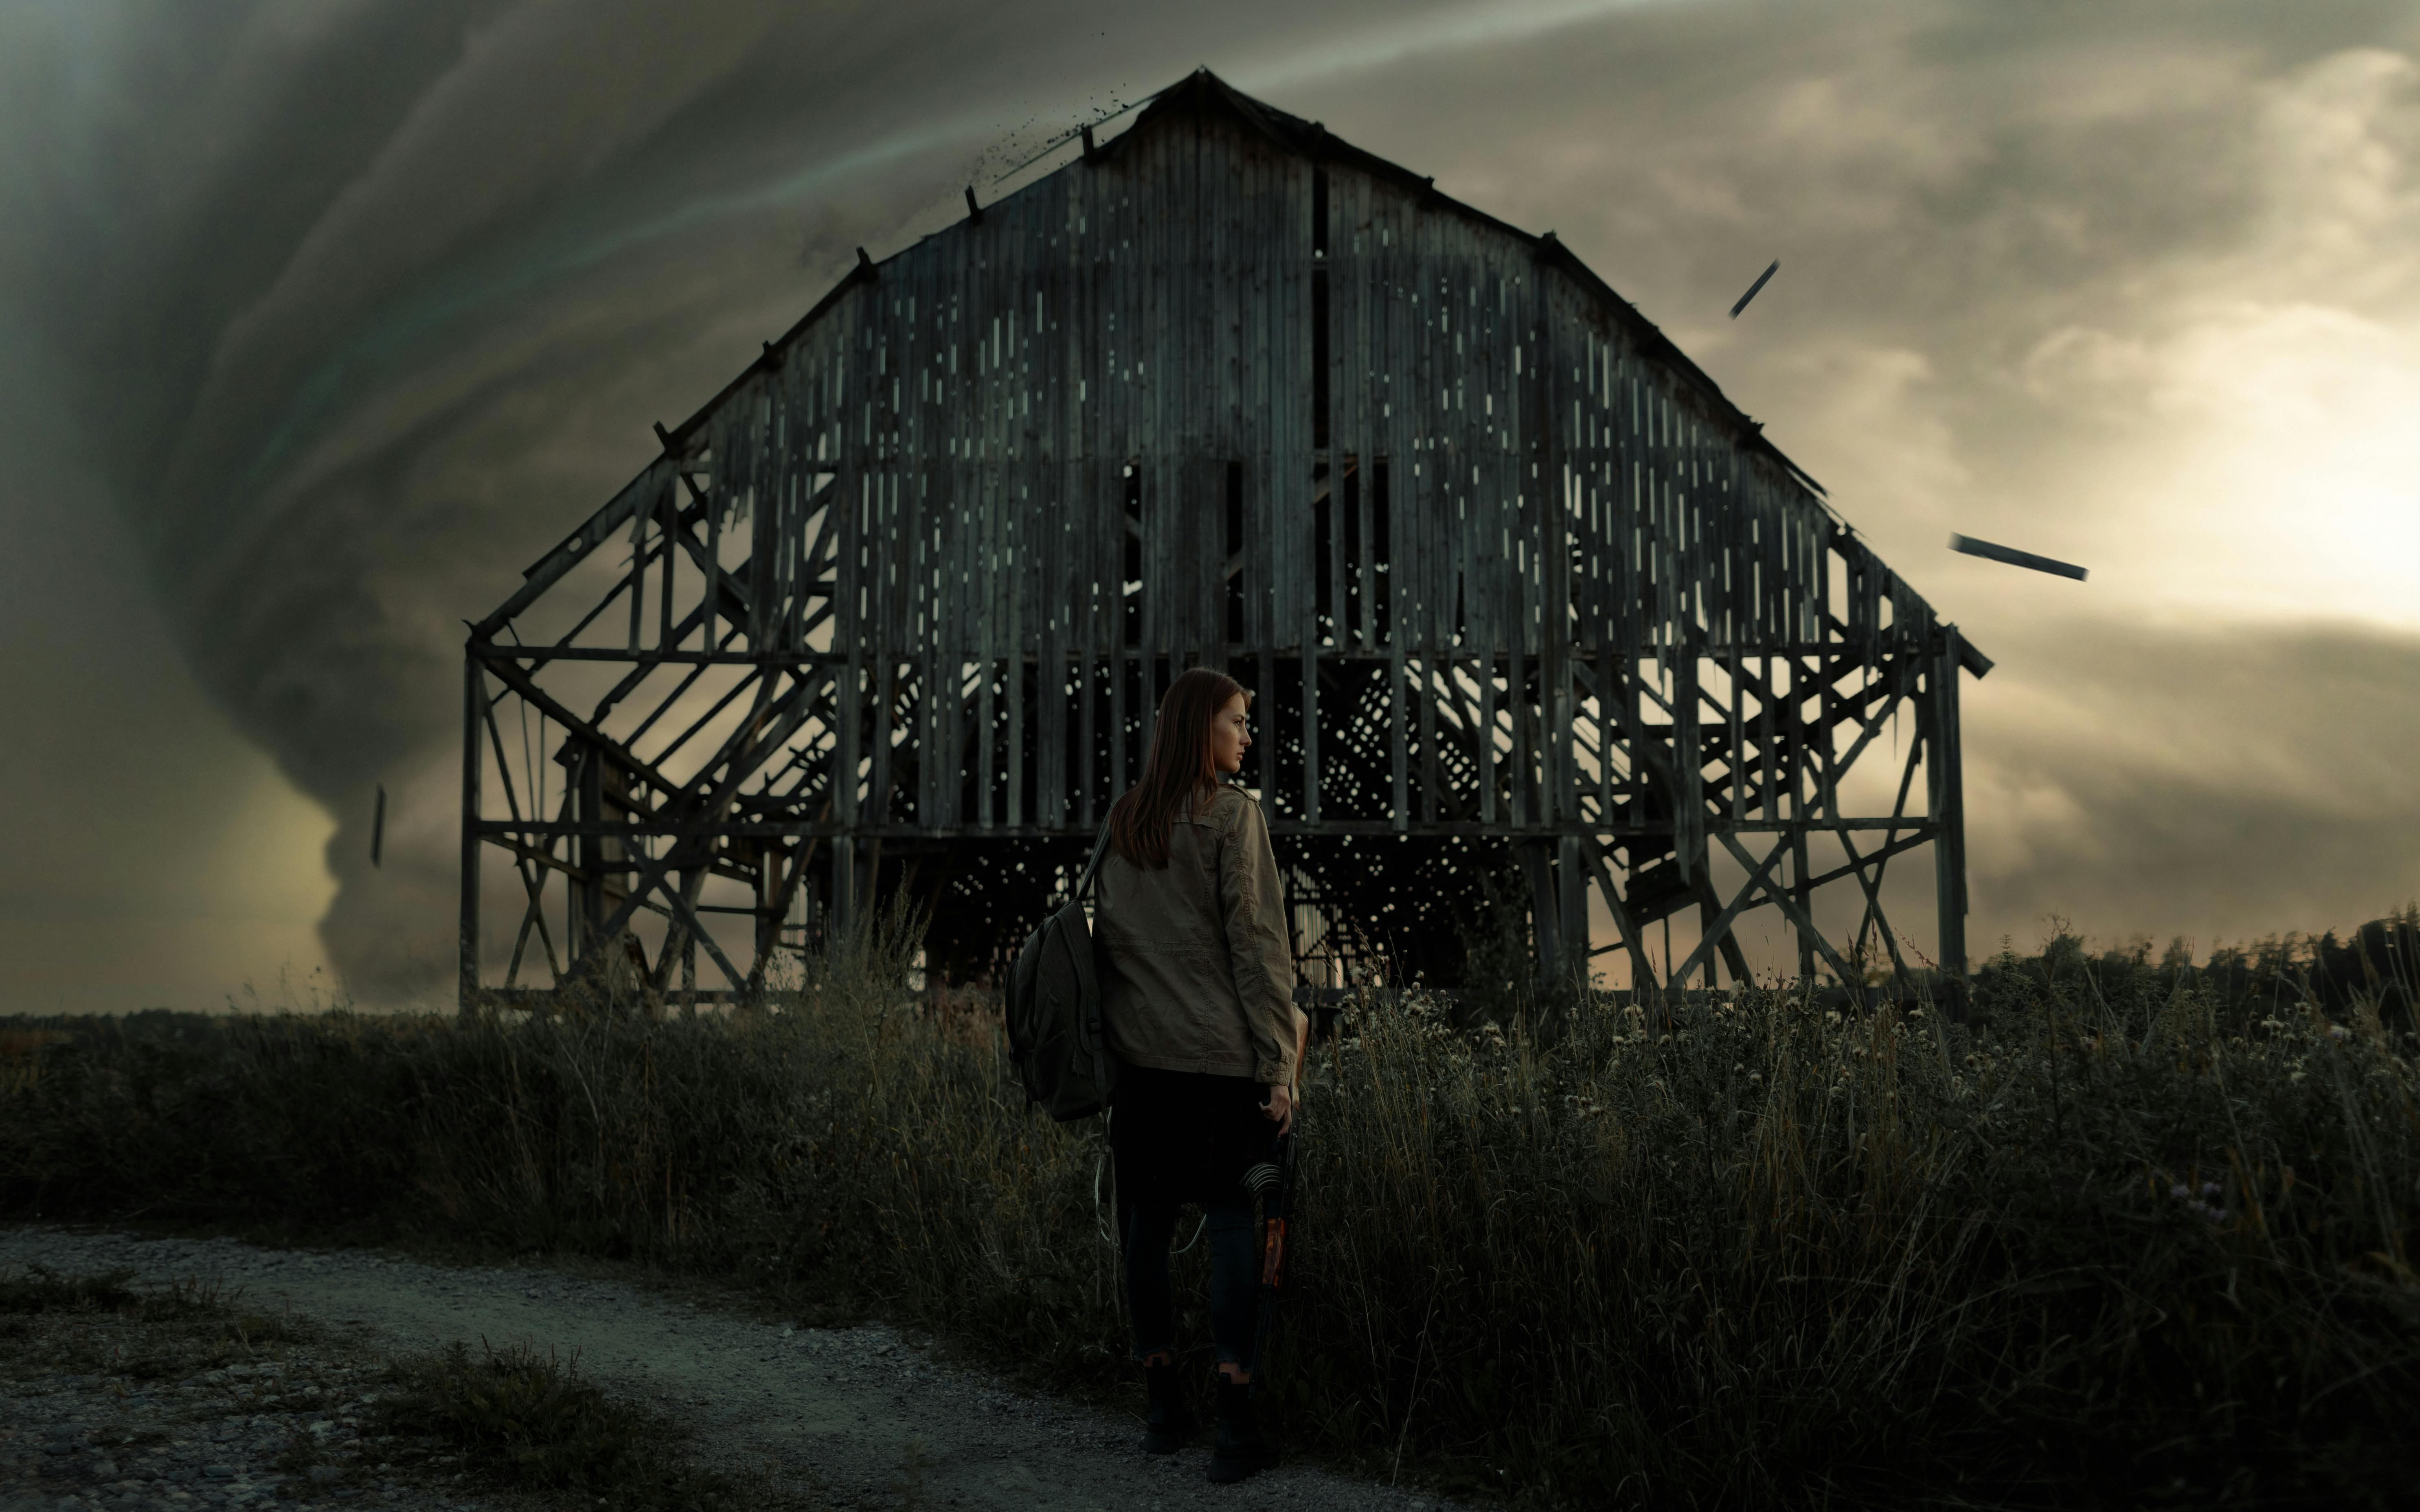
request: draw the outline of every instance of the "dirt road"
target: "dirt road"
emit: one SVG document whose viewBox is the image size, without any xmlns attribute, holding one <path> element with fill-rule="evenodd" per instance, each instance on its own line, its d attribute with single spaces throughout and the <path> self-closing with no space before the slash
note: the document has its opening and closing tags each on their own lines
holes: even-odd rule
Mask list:
<svg viewBox="0 0 2420 1512">
<path fill-rule="evenodd" d="M 1161 1460 L 1137 1450 L 1137 1420 L 1016 1392 L 983 1374 L 938 1363 L 887 1327 L 793 1330 L 655 1295 L 624 1283 L 540 1269 L 453 1269 L 359 1251 L 304 1252 L 258 1248 L 228 1240 L 189 1241 L 17 1226 L 0 1228 L 0 1267 L 39 1262 L 65 1272 L 132 1268 L 147 1282 L 195 1276 L 243 1288 L 249 1297 L 334 1323 L 360 1325 L 390 1349 L 422 1350 L 453 1340 L 527 1343 L 578 1357 L 583 1373 L 692 1421 L 706 1458 L 737 1470 L 776 1465 L 783 1475 L 808 1477 L 835 1505 L 1047 1508 L 1317 1507 L 1351 1512 L 1419 1512 L 1434 1500 L 1294 1465 L 1228 1488 L 1207 1484 L 1205 1443 Z"/>
</svg>

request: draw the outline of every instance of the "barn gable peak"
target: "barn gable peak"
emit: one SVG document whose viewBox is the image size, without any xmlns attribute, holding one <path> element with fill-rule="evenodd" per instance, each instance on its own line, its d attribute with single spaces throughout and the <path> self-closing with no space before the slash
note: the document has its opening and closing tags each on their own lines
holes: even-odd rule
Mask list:
<svg viewBox="0 0 2420 1512">
<path fill-rule="evenodd" d="M 1601 318 L 1622 331 L 1643 358 L 1665 371 L 1678 388 L 1693 394 L 1704 417 L 1736 444 L 1779 467 L 1828 512 L 1827 490 L 1765 436 L 1763 427 L 1730 400 L 1718 384 L 1658 328 L 1550 231 L 1535 235 L 1435 189 L 1435 179 L 1337 137 L 1321 122 L 1298 116 L 1241 91 L 1204 65 L 1147 98 L 1131 128 L 1014 193 L 1011 199 L 1057 178 L 1133 154 L 1151 137 L 1203 114 L 1228 117 L 1283 152 L 1322 165 L 1360 171 L 1416 195 L 1424 212 L 1454 216 L 1527 248 L 1542 266 L 1559 270 L 1587 298 Z M 783 335 L 765 345 L 761 356 L 670 434 L 685 441 L 721 404 L 760 372 L 779 365 L 785 351 L 858 285 L 881 278 L 883 268 L 913 248 L 876 260 L 861 249 L 858 263 Z M 960 238 L 982 224 L 982 210 L 970 214 L 917 243 Z"/>
</svg>

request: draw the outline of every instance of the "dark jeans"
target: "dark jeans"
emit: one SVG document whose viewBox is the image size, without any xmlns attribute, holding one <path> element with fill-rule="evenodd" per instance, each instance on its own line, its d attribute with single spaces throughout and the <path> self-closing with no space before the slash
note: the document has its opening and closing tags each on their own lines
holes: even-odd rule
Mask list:
<svg viewBox="0 0 2420 1512">
<path fill-rule="evenodd" d="M 1217 1360 L 1252 1369 L 1256 1337 L 1259 1241 L 1251 1196 L 1239 1185 L 1206 1208 L 1207 1239 L 1211 1246 L 1210 1316 Z M 1180 1215 L 1177 1204 L 1131 1205 L 1126 1209 L 1123 1253 L 1125 1286 L 1138 1362 L 1162 1350 L 1173 1352 L 1172 1299 L 1170 1266 L 1171 1239 Z"/>
<path fill-rule="evenodd" d="M 1174 1348 L 1169 1250 L 1185 1205 L 1197 1204 L 1204 1211 L 1212 1268 L 1210 1298 L 1212 1330 L 1218 1361 L 1251 1368 L 1255 1337 L 1260 1237 L 1251 1196 L 1241 1181 L 1249 1165 L 1268 1157 L 1277 1131 L 1258 1106 L 1266 1090 L 1245 1078 L 1170 1072 L 1121 1063 L 1109 1134 L 1117 1168 L 1125 1280 L 1137 1359 Z"/>
</svg>

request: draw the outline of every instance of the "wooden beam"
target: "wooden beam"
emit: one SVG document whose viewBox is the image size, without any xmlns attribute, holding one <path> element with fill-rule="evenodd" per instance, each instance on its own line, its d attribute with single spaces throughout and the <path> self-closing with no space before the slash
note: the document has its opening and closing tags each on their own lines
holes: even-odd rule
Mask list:
<svg viewBox="0 0 2420 1512">
<path fill-rule="evenodd" d="M 627 774 L 665 794 L 681 793 L 687 785 L 674 781 L 649 763 L 589 721 L 572 712 L 509 662 L 489 662 L 486 667 L 517 694 L 535 705 L 590 748 L 623 768 Z"/>
<path fill-rule="evenodd" d="M 673 819 L 681 826 L 665 855 L 645 864 L 628 896 L 597 931 L 603 940 L 616 940 L 638 905 L 637 901 L 676 865 L 701 864 L 691 856 L 701 840 L 712 850 L 712 825 L 765 754 L 783 742 L 804 717 L 801 696 L 819 686 L 821 679 L 795 681 L 791 693 L 777 705 L 769 701 L 770 677 L 759 685 L 766 696 L 702 772 L 726 771 L 723 779 L 705 794 L 686 793 Z M 584 950 L 573 973 L 594 969 L 597 948 Z M 751 744 L 751 737 L 771 717 L 771 732 Z"/>
<path fill-rule="evenodd" d="M 1799 931 L 1802 938 L 1830 964 L 1843 984 L 1853 984 L 1853 974 L 1847 964 L 1816 927 L 1807 912 L 1792 894 L 1792 888 L 1768 887 L 1767 894 Z M 1743 866 L 1755 869 L 1758 865 L 1730 834 L 1724 832 L 1715 836 Z"/>
<path fill-rule="evenodd" d="M 644 507 L 655 488 L 662 486 L 671 470 L 670 458 L 659 456 L 646 467 L 609 501 L 545 557 L 524 572 L 524 582 L 505 602 L 472 629 L 473 640 L 488 640 L 564 578 L 570 570 L 613 535 L 634 510 Z"/>
<path fill-rule="evenodd" d="M 1620 947 L 1627 949 L 1632 959 L 1634 988 L 1641 988 L 1652 981 L 1653 976 L 1645 952 L 1643 934 L 1613 881 L 1604 846 L 1592 838 L 1583 838 L 1581 844 L 1601 895 L 1606 903 L 1609 916 L 1617 930 Z"/>
<path fill-rule="evenodd" d="M 1792 837 L 1785 836 L 1776 842 L 1761 863 L 1755 862 L 1726 834 L 1719 836 L 1750 872 L 1746 880 L 1729 903 L 1723 906 L 1711 924 L 1702 927 L 1700 940 L 1681 965 L 1670 973 L 1666 984 L 1668 990 L 1683 990 L 1689 976 L 1709 960 L 1718 941 L 1729 938 L 1730 926 L 1761 891 L 1778 900 L 1779 890 L 1767 882 L 1771 872 L 1792 844 Z"/>
<path fill-rule="evenodd" d="M 483 785 L 480 729 L 487 703 L 483 669 L 478 659 L 466 656 L 461 797 L 463 834 L 458 887 L 458 1011 L 467 1021 L 474 1015 L 480 1001 L 480 933 L 479 899 L 481 850 L 476 826 L 480 821 Z"/>
<path fill-rule="evenodd" d="M 1848 832 L 1838 831 L 1838 838 L 1849 858 L 1852 874 L 1856 878 L 1865 896 L 1868 918 L 1879 922 L 1895 978 L 1903 986 L 1910 985 L 1912 981 L 1880 901 L 1880 868 L 1887 859 L 1887 853 L 1880 855 L 1873 861 L 1877 875 L 1870 878 L 1866 872 L 1867 860 L 1860 856 Z M 1865 926 L 1861 922 L 1858 938 L 1861 944 Z"/>
<path fill-rule="evenodd" d="M 748 990 L 746 980 L 706 930 L 698 916 L 693 900 L 686 896 L 687 888 L 674 886 L 668 876 L 658 872 L 652 883 L 672 904 L 677 921 L 688 932 L 686 936 L 703 947 L 737 992 L 745 995 Z M 671 938 L 668 934 L 665 955 L 668 959 L 671 954 Z M 660 973 L 663 963 L 659 962 L 657 969 Z"/>
</svg>

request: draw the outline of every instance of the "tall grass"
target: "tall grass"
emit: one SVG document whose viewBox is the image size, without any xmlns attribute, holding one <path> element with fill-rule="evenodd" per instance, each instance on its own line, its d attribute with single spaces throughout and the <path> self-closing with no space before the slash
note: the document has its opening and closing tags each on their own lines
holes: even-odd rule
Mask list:
<svg viewBox="0 0 2420 1512">
<path fill-rule="evenodd" d="M 1964 1025 L 1920 1007 L 1832 1008 L 1781 987 L 1652 1004 L 1581 996 L 1544 1022 L 1458 1026 L 1448 1004 L 1415 993 L 1361 1001 L 1314 1051 L 1307 1076 L 1298 1251 L 1268 1386 L 1294 1440 L 1368 1468 L 1560 1503 L 1757 1505 L 1908 1501 L 2390 1504 L 2412 1483 L 2420 1382 L 2420 1288 L 2410 1266 L 2420 1143 L 2411 1039 L 2357 1011 L 2337 1022 L 2288 996 L 2226 1002 L 2188 972 L 2055 951 L 1987 968 Z M 159 1215 L 473 1240 L 503 1248 L 587 1251 L 740 1278 L 799 1299 L 845 1294 L 1063 1381 L 1108 1387 L 1125 1379 L 1102 1134 L 1095 1122 L 1058 1127 L 1024 1110 L 986 1004 L 906 992 L 900 951 L 865 947 L 811 965 L 786 1010 L 661 1024 L 616 1014 L 471 1023 L 341 1015 L 235 1019 L 174 1033 L 134 1023 L 81 1023 L 0 1101 L 0 1204 L 16 1215 Z"/>
</svg>

